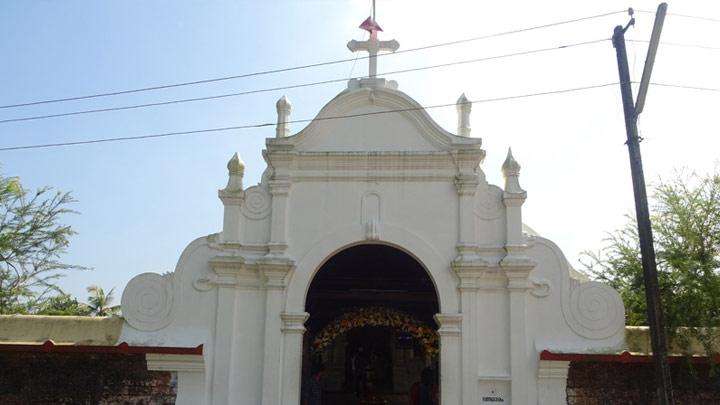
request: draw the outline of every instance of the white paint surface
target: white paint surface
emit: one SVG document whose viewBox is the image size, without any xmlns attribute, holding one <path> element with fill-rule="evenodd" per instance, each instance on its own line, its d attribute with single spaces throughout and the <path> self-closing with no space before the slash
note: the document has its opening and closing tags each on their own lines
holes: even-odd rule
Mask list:
<svg viewBox="0 0 720 405">
<path fill-rule="evenodd" d="M 306 294 L 315 272 L 335 253 L 353 244 L 376 243 L 397 247 L 415 257 L 428 272 L 439 294 L 440 313 L 436 315 L 441 342 L 442 404 L 477 404 L 479 398 L 503 398 L 506 403 L 552 403 L 564 397 L 566 367 L 539 364 L 539 352 L 544 349 L 591 352 L 619 347 L 623 340 L 624 310 L 618 294 L 606 286 L 572 279 L 566 258 L 552 241 L 522 232 L 522 206 L 527 196 L 521 186 L 519 165 L 510 154 L 502 168 L 506 180 L 503 189 L 486 183 L 484 169 L 499 172 L 501 167 L 481 167 L 485 154 L 480 139 L 454 135 L 439 127 L 422 109 L 396 114 L 369 115 L 349 120 L 315 121 L 295 135 L 286 136 L 282 122 L 288 112 L 282 109 L 277 138 L 268 139 L 264 156 L 268 166 L 261 184 L 241 189 L 242 180 L 234 177 L 219 194 L 226 208 L 222 232 L 197 239 L 184 252 L 174 273 L 163 276 L 144 274 L 132 280 L 123 294 L 123 313 L 127 320 L 121 339 L 133 345 L 187 346 L 205 345 L 204 385 L 186 376 L 179 380 L 181 396 L 203 397 L 211 404 L 298 404 Z M 353 83 L 322 109 L 317 117 L 414 108 L 419 104 L 381 80 Z M 232 157 L 229 176 L 242 176 L 239 157 Z M 459 108 L 460 122 L 467 122 L 470 113 Z"/>
</svg>

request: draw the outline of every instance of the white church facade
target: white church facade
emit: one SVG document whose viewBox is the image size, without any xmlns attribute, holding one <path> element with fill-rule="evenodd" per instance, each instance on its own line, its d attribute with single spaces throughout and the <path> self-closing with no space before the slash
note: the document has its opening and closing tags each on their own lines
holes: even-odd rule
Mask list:
<svg viewBox="0 0 720 405">
<path fill-rule="evenodd" d="M 357 395 L 357 375 L 351 357 L 367 351 L 370 374 L 363 378 L 365 394 L 399 398 L 426 367 L 434 371 L 441 405 L 497 403 L 514 404 L 564 404 L 568 362 L 541 360 L 541 351 L 588 353 L 620 349 L 624 339 L 624 308 L 619 295 L 605 284 L 579 280 L 554 242 L 527 231 L 522 222 L 522 208 L 527 196 L 520 183 L 520 166 L 509 151 L 502 168 L 485 168 L 481 138 L 470 136 L 471 103 L 463 96 L 457 101 L 458 123 L 456 134 L 441 128 L 414 99 L 399 90 L 396 82 L 374 76 L 377 51 L 397 49 L 397 42 L 377 40 L 378 26 L 370 21 L 368 42 L 351 42 L 348 47 L 370 51 L 370 77 L 350 80 L 347 87 L 324 106 L 313 121 L 299 132 L 290 134 L 291 104 L 284 96 L 277 103 L 278 121 L 275 137 L 268 138 L 263 153 L 267 166 L 259 185 L 243 184 L 244 162 L 235 154 L 227 165 L 229 180 L 218 196 L 224 206 L 223 230 L 189 243 L 172 274 L 141 273 L 129 282 L 122 296 L 123 328 L 120 340 L 134 346 L 203 347 L 203 355 L 148 354 L 148 368 L 178 372 L 178 404 L 298 405 L 313 363 L 324 362 L 327 395 Z M 506 182 L 498 187 L 487 182 L 483 170 L 502 170 Z"/>
</svg>

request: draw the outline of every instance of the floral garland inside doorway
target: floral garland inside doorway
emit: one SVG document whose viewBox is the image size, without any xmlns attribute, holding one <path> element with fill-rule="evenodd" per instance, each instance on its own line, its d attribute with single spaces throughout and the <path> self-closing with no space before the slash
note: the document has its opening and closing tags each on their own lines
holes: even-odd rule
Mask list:
<svg viewBox="0 0 720 405">
<path fill-rule="evenodd" d="M 426 355 L 435 356 L 439 353 L 438 335 L 434 330 L 419 320 L 406 313 L 393 309 L 381 307 L 361 308 L 345 313 L 322 328 L 315 337 L 312 344 L 313 351 L 317 352 L 325 348 L 338 336 L 352 329 L 371 326 L 378 327 L 389 327 L 406 333 L 417 339 L 425 351 Z"/>
</svg>

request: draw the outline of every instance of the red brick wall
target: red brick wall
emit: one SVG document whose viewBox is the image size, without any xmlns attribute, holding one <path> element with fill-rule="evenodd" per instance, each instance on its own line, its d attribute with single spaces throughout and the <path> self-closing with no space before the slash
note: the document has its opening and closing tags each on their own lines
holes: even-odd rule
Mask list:
<svg viewBox="0 0 720 405">
<path fill-rule="evenodd" d="M 653 392 L 653 364 L 588 363 L 571 363 L 567 384 L 568 405 L 628 405 L 655 404 Z M 688 365 L 672 364 L 673 390 L 676 404 L 690 405 L 709 404 L 720 404 L 720 378 L 711 376 L 710 368 L 706 365 L 693 365 L 691 369 Z"/>
<path fill-rule="evenodd" d="M 174 404 L 176 395 L 175 381 L 170 372 L 147 371 L 144 354 L 101 354 L 79 353 L 11 352 L 0 352 L 0 404 L 6 405 L 45 404 L 99 404 L 156 405 Z M 567 385 L 568 405 L 628 405 L 653 404 L 653 364 L 592 363 L 571 363 Z M 706 365 L 695 365 L 690 368 L 684 365 L 674 364 L 672 368 L 675 403 L 688 405 L 711 404 L 720 404 L 720 377 L 711 375 L 711 369 Z"/>
<path fill-rule="evenodd" d="M 0 404 L 6 405 L 45 404 L 102 404 L 153 405 L 175 404 L 176 384 L 170 372 L 147 371 L 144 354 L 101 354 L 79 353 L 13 352 L 0 352 Z"/>
</svg>

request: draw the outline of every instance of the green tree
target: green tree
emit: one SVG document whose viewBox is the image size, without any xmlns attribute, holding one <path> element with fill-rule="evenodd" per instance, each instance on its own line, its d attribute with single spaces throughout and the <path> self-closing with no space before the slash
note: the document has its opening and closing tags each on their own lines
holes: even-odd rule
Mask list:
<svg viewBox="0 0 720 405">
<path fill-rule="evenodd" d="M 87 288 L 87 291 L 91 294 L 88 298 L 88 305 L 90 309 L 90 314 L 96 316 L 107 316 L 118 315 L 121 307 L 118 305 L 112 306 L 114 288 L 107 293 L 100 287 L 94 285 Z"/>
<path fill-rule="evenodd" d="M 653 187 L 651 213 L 654 241 L 657 257 L 658 281 L 667 330 L 671 337 L 684 338 L 676 335 L 677 327 L 688 327 L 689 335 L 699 338 L 709 348 L 712 343 L 704 327 L 720 327 L 720 175 L 716 172 L 706 176 L 678 173 L 671 181 L 662 181 Z M 630 216 L 625 227 L 610 234 L 605 247 L 595 254 L 585 253 L 586 267 L 596 278 L 608 283 L 620 293 L 626 306 L 626 322 L 630 325 L 647 325 L 647 311 L 636 221 Z"/>
<path fill-rule="evenodd" d="M 91 310 L 89 306 L 80 302 L 74 297 L 69 294 L 61 293 L 51 297 L 41 304 L 36 313 L 39 315 L 51 315 L 74 316 L 91 316 Z"/>
<path fill-rule="evenodd" d="M 36 312 L 53 294 L 61 292 L 55 284 L 64 271 L 85 268 L 61 262 L 60 258 L 65 253 L 69 243 L 69 239 L 75 232 L 68 226 L 60 223 L 60 217 L 73 211 L 66 207 L 74 201 L 69 193 L 55 192 L 46 187 L 34 191 L 24 190 L 18 178 L 8 178 L 0 176 L 0 314 Z"/>
</svg>

